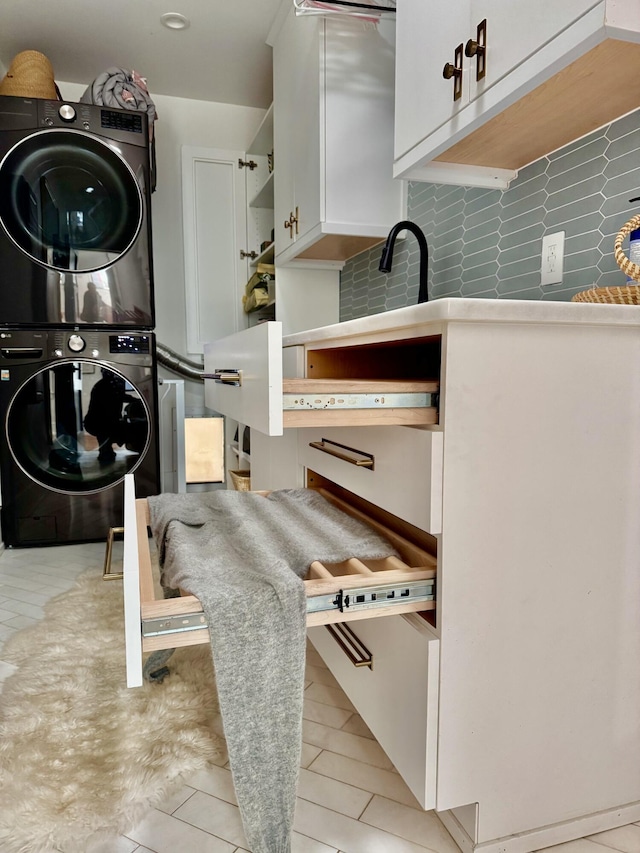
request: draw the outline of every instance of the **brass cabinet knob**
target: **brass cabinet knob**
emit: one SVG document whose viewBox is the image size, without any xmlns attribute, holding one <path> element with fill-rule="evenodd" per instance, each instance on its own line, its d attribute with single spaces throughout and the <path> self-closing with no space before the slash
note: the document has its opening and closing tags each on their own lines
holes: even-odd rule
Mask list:
<svg viewBox="0 0 640 853">
<path fill-rule="evenodd" d="M 299 210 L 297 206 L 295 210 L 295 214 L 291 212 L 288 220 L 285 220 L 284 224 L 284 228 L 289 229 L 290 233 L 290 239 L 293 239 L 294 234 L 292 233 L 295 225 L 295 233 L 297 236 L 299 232 L 298 225 L 298 218 Z"/>
<path fill-rule="evenodd" d="M 461 76 L 462 70 L 451 63 L 445 63 L 443 70 L 443 77 L 446 79 L 450 79 L 455 76 Z"/>
<path fill-rule="evenodd" d="M 486 75 L 487 32 L 487 22 L 485 18 L 477 27 L 476 39 L 469 39 L 465 46 L 465 55 L 468 57 L 476 57 L 476 80 L 480 82 Z"/>
<path fill-rule="evenodd" d="M 469 39 L 466 44 L 465 49 L 465 55 L 468 57 L 472 57 L 478 54 L 482 54 L 485 50 L 485 46 L 481 45 L 474 39 Z"/>
<path fill-rule="evenodd" d="M 445 63 L 443 70 L 443 77 L 446 79 L 454 78 L 454 83 L 453 100 L 456 101 L 460 99 L 462 95 L 463 56 L 463 51 L 464 47 L 462 43 L 456 47 L 454 54 L 454 63 Z"/>
</svg>

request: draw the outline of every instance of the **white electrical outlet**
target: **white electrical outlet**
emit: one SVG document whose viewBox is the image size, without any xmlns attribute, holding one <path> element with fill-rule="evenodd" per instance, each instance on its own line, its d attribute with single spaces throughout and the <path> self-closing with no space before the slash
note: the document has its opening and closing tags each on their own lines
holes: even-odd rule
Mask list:
<svg viewBox="0 0 640 853">
<path fill-rule="evenodd" d="M 558 284 L 562 282 L 563 274 L 564 244 L 565 234 L 564 230 L 543 237 L 542 244 L 541 285 Z"/>
</svg>

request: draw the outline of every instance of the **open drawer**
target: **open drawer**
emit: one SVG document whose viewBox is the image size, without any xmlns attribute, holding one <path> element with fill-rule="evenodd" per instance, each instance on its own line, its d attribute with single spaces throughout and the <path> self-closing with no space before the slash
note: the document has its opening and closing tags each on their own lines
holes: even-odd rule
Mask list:
<svg viewBox="0 0 640 853">
<path fill-rule="evenodd" d="M 282 323 L 268 322 L 204 346 L 205 400 L 207 407 L 268 435 L 283 435 L 283 428 L 379 425 L 425 426 L 438 423 L 440 340 L 435 338 L 414 341 L 305 351 L 305 377 L 283 379 Z"/>
<path fill-rule="evenodd" d="M 345 512 L 372 525 L 394 545 L 401 557 L 361 561 L 355 558 L 340 564 L 313 563 L 304 582 L 307 595 L 307 625 L 324 625 L 412 612 L 434 610 L 435 604 L 436 558 L 424 548 L 323 489 L 324 496 Z M 149 519 L 147 499 L 136 500 L 133 475 L 125 475 L 124 580 L 126 653 L 128 687 L 139 686 L 142 682 L 142 652 L 210 642 L 206 617 L 198 599 L 190 595 L 165 600 L 156 594 L 152 571 L 152 561 L 147 530 Z"/>
</svg>

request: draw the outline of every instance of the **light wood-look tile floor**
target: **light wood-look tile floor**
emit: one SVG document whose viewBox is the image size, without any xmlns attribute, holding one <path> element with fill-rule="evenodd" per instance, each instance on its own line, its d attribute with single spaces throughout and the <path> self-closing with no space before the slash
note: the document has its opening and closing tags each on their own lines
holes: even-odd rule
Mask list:
<svg viewBox="0 0 640 853">
<path fill-rule="evenodd" d="M 296 814 L 293 853 L 460 853 L 434 812 L 422 812 L 413 796 L 313 648 L 308 649 L 303 753 Z M 86 853 L 243 853 L 245 842 L 228 766 L 219 766 L 192 775 L 178 792 L 125 835 Z M 50 598 L 71 587 L 77 575 L 91 566 L 101 569 L 104 556 L 103 543 L 48 548 L 7 550 L 0 554 L 0 681 L 9 675 L 13 668 L 2 660 L 2 642 L 14 632 L 42 618 L 44 604 Z M 547 849 L 546 853 L 606 853 L 607 849 L 627 853 L 640 853 L 640 825 L 634 824 Z"/>
</svg>

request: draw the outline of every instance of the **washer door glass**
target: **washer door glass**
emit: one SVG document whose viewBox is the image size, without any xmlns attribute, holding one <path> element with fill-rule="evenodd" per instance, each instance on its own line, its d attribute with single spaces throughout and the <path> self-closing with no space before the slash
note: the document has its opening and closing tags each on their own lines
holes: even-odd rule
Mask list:
<svg viewBox="0 0 640 853">
<path fill-rule="evenodd" d="M 11 239 L 23 252 L 43 266 L 62 272 L 89 272 L 108 267 L 129 249 L 138 235 L 142 221 L 142 195 L 134 173 L 121 157 L 110 147 L 99 140 L 81 132 L 50 130 L 37 133 L 21 141 L 10 150 L 0 164 L 0 222 Z"/>
<path fill-rule="evenodd" d="M 7 437 L 10 450 L 16 462 L 28 476 L 42 485 L 55 491 L 72 494 L 95 492 L 112 486 L 138 467 L 147 449 L 150 439 L 150 420 L 148 407 L 142 395 L 118 372 L 91 362 L 79 361 L 60 363 L 39 372 L 25 382 L 12 399 L 7 416 Z"/>
</svg>

